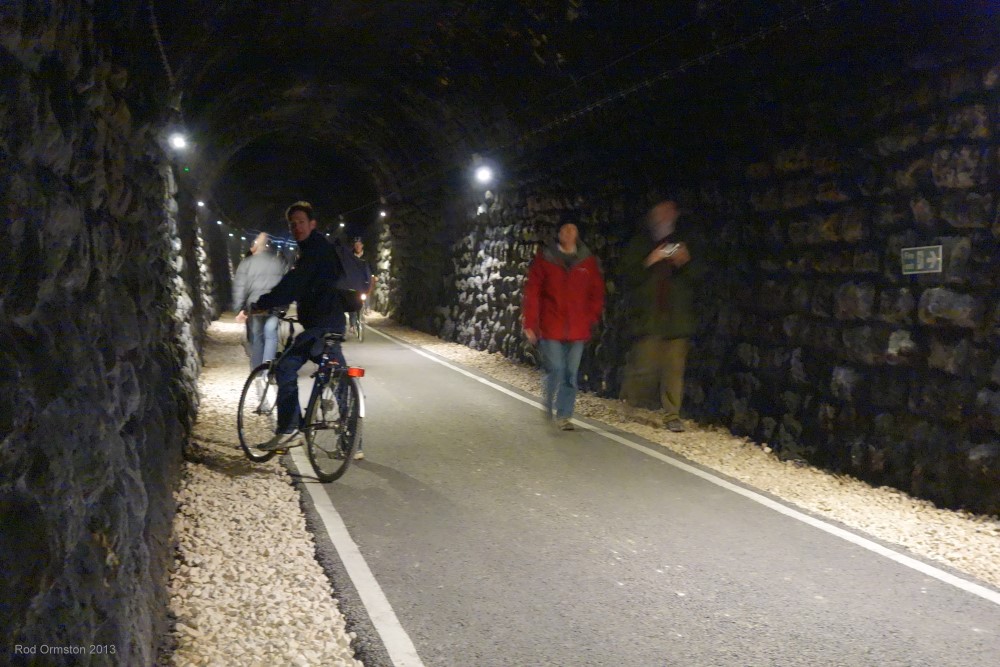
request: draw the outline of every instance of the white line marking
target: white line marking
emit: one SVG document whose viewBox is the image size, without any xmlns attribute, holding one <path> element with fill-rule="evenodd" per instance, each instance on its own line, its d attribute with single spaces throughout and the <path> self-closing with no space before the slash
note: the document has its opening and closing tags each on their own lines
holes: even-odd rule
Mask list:
<svg viewBox="0 0 1000 667">
<path fill-rule="evenodd" d="M 619 443 L 658 459 L 716 485 L 738 494 L 784 515 L 797 520 L 882 556 L 904 566 L 982 598 L 1000 606 L 1000 593 L 981 585 L 966 580 L 928 564 L 885 547 L 875 542 L 794 509 L 760 494 L 737 485 L 698 468 L 594 425 L 582 422 L 574 418 L 572 423 Z M 437 357 L 392 335 L 370 328 L 369 331 L 373 331 L 433 361 L 495 389 L 516 399 L 543 410 L 543 404 L 519 394 Z"/>
<path fill-rule="evenodd" d="M 375 627 L 395 667 L 425 667 L 413 643 L 403 628 L 390 604 L 328 495 L 324 490 L 322 484 L 303 480 L 303 484 L 312 499 L 318 515 L 324 526 Z M 302 446 L 291 450 L 293 462 L 299 474 L 312 469 Z"/>
</svg>

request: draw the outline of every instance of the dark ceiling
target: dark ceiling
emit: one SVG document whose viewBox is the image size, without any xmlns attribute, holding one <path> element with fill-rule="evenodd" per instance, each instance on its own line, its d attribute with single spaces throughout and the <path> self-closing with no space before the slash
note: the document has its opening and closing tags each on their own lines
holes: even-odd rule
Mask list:
<svg viewBox="0 0 1000 667">
<path fill-rule="evenodd" d="M 888 53 L 904 59 L 957 33 L 984 40 L 983 20 L 998 21 L 990 2 L 903 2 L 855 0 L 721 0 L 636 1 L 576 0 L 441 1 L 435 0 L 158 0 L 150 3 L 187 128 L 194 134 L 198 155 L 190 157 L 206 195 L 234 225 L 280 232 L 282 208 L 292 200 L 308 197 L 329 220 L 343 213 L 355 227 L 374 219 L 381 197 L 392 198 L 403 182 L 422 181 L 467 162 L 474 151 L 486 154 L 525 140 L 541 141 L 557 119 L 577 118 L 627 99 L 635 90 L 661 95 L 668 105 L 679 86 L 703 96 L 723 82 L 747 96 L 771 76 L 805 77 L 831 70 L 871 67 Z M 149 20 L 138 9 L 135 21 Z M 717 83 L 691 87 L 703 79 Z"/>
</svg>

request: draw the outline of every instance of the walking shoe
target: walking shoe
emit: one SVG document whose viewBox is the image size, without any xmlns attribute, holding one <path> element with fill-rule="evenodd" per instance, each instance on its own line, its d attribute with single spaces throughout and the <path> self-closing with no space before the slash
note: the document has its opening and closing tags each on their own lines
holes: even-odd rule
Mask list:
<svg viewBox="0 0 1000 667">
<path fill-rule="evenodd" d="M 355 452 L 354 456 L 354 460 L 361 460 L 365 459 L 365 455 L 363 451 L 359 450 Z"/>
<path fill-rule="evenodd" d="M 670 420 L 665 424 L 665 428 L 670 431 L 676 433 L 684 432 L 686 430 L 683 424 L 680 419 L 675 418 Z"/>
<path fill-rule="evenodd" d="M 269 440 L 263 443 L 257 445 L 257 449 L 265 451 L 272 451 L 284 449 L 301 444 L 300 433 L 296 428 L 290 431 L 277 433 Z"/>
<path fill-rule="evenodd" d="M 557 420 L 559 429 L 565 431 L 571 431 L 576 429 L 572 422 L 570 418 L 561 418 Z"/>
</svg>

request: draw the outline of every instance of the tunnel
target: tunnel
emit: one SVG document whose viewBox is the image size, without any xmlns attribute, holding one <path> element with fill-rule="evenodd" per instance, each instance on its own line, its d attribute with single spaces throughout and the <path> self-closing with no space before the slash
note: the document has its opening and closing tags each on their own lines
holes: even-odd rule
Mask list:
<svg viewBox="0 0 1000 667">
<path fill-rule="evenodd" d="M 0 233 L 0 439 L 0 542 L 2 643 L 116 644 L 122 664 L 154 664 L 163 627 L 174 491 L 199 405 L 197 386 L 206 331 L 230 306 L 233 271 L 257 234 L 265 231 L 290 259 L 295 253 L 283 212 L 296 199 L 313 203 L 321 232 L 332 240 L 361 237 L 371 252 L 378 280 L 372 306 L 402 325 L 519 362 L 537 362 L 520 329 L 521 290 L 528 264 L 561 223 L 574 222 L 604 269 L 608 302 L 581 364 L 581 390 L 618 397 L 630 342 L 621 257 L 650 206 L 667 198 L 679 202 L 682 226 L 700 242 L 708 268 L 686 376 L 684 418 L 750 438 L 781 457 L 902 491 L 942 507 L 989 515 L 1000 514 L 1000 222 L 996 194 L 1000 169 L 1000 11 L 994 2 L 939 3 L 842 0 L 599 2 L 592 0 L 429 1 L 237 0 L 5 0 L 0 6 L 0 192 L 5 216 Z M 493 170 L 489 183 L 473 177 L 482 165 Z"/>
</svg>

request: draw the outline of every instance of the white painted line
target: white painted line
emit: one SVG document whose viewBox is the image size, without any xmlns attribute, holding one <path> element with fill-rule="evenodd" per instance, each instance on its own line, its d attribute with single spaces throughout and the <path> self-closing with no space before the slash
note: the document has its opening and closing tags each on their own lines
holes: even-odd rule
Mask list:
<svg viewBox="0 0 1000 667">
<path fill-rule="evenodd" d="M 401 624 L 368 565 L 321 484 L 302 480 L 312 500 L 318 515 L 361 599 L 395 667 L 425 667 L 413 643 Z M 292 458 L 298 474 L 313 470 L 302 447 L 291 449 Z"/>
<path fill-rule="evenodd" d="M 986 587 L 964 579 L 916 559 L 897 552 L 865 538 L 775 501 L 761 494 L 744 488 L 684 462 L 591 424 L 572 419 L 574 424 L 653 457 L 714 484 L 745 497 L 764 506 L 882 556 L 904 566 L 982 598 L 1000 606 L 1000 593 Z M 373 331 L 433 361 L 535 407 L 545 409 L 542 404 L 519 394 L 437 357 L 392 335 L 370 328 L 369 331 Z"/>
</svg>

